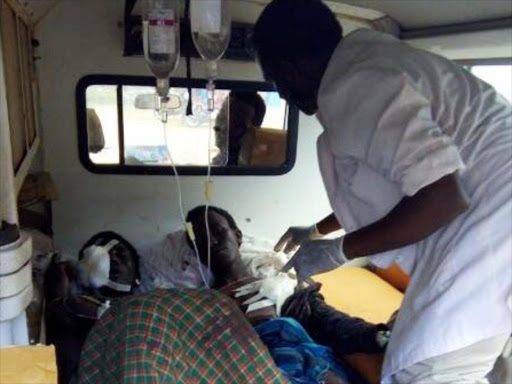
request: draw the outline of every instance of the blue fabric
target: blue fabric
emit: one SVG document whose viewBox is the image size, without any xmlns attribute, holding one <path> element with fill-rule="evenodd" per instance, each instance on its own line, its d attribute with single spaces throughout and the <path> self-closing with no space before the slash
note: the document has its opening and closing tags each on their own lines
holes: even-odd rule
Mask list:
<svg viewBox="0 0 512 384">
<path fill-rule="evenodd" d="M 287 378 L 293 383 L 302 384 L 309 384 L 322 383 L 326 373 L 330 370 L 337 374 L 340 378 L 349 381 L 347 372 L 336 361 L 330 348 L 315 343 L 300 324 L 295 320 L 291 318 L 277 318 L 279 319 L 270 320 L 256 326 L 255 329 L 263 342 L 267 347 L 273 357 L 276 364 Z"/>
</svg>

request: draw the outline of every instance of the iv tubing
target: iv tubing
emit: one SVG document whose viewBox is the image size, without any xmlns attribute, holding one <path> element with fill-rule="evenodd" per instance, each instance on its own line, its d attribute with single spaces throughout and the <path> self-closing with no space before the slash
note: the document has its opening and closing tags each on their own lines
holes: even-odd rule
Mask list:
<svg viewBox="0 0 512 384">
<path fill-rule="evenodd" d="M 167 151 L 175 176 L 176 183 L 178 191 L 178 196 L 180 212 L 183 224 L 187 231 L 187 225 L 183 207 L 182 195 L 181 184 L 179 177 L 169 146 L 166 128 L 166 123 L 163 123 L 164 137 L 166 145 Z M 210 288 L 208 283 L 203 273 L 199 253 L 195 239 L 191 238 L 198 264 L 199 271 L 204 284 L 208 288 Z M 208 252 L 210 247 L 210 243 L 208 239 Z"/>
<path fill-rule="evenodd" d="M 209 114 L 209 119 L 208 142 L 208 151 L 207 155 L 208 161 L 207 173 L 205 181 L 205 221 L 207 236 L 207 242 L 208 246 L 207 255 L 208 253 L 207 260 L 207 265 L 210 270 L 211 264 L 211 253 L 210 236 L 210 232 L 208 216 L 208 212 L 210 201 L 210 190 L 211 184 L 210 186 L 211 178 L 211 162 L 210 158 L 211 152 L 211 142 L 212 120 L 212 112 L 210 109 Z"/>
<path fill-rule="evenodd" d="M 208 110 L 211 114 L 214 110 L 214 100 L 215 86 L 213 78 L 211 77 L 208 82 L 206 87 L 207 93 L 207 100 Z"/>
</svg>

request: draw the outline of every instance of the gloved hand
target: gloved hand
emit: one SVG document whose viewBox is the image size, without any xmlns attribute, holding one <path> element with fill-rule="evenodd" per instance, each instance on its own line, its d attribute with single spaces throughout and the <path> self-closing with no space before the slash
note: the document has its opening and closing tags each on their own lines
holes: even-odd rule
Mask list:
<svg viewBox="0 0 512 384">
<path fill-rule="evenodd" d="M 344 264 L 348 260 L 343 251 L 343 243 L 344 237 L 326 240 L 313 240 L 305 242 L 293 256 L 287 264 L 283 267 L 282 272 L 286 272 L 293 268 L 296 270 L 298 280 L 303 281 L 313 275 L 330 271 Z"/>
<path fill-rule="evenodd" d="M 309 240 L 316 240 L 320 239 L 324 236 L 318 232 L 316 225 L 313 225 L 309 227 L 290 227 L 286 232 L 280 239 L 274 248 L 274 252 L 280 252 L 284 249 L 284 253 L 289 253 L 296 250 L 298 248 L 305 242 Z"/>
</svg>

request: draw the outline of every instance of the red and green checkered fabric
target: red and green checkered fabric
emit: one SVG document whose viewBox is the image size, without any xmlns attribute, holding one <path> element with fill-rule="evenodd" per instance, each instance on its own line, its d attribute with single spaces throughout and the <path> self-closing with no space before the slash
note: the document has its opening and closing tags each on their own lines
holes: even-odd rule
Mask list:
<svg viewBox="0 0 512 384">
<path fill-rule="evenodd" d="M 195 384 L 288 383 L 274 363 L 270 354 L 241 312 L 229 298 L 217 292 L 209 290 L 158 290 L 149 294 L 132 296 L 120 300 L 103 316 L 90 333 L 82 352 L 77 383 L 83 384 L 152 384 L 156 383 Z"/>
</svg>

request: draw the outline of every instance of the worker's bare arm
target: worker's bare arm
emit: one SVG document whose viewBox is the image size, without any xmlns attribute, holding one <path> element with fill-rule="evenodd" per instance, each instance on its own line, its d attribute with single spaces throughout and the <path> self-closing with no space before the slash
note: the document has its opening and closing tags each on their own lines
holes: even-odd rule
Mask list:
<svg viewBox="0 0 512 384">
<path fill-rule="evenodd" d="M 344 243 L 344 252 L 349 259 L 358 257 L 367 256 L 403 247 L 421 241 L 447 224 L 466 210 L 469 206 L 469 201 L 461 186 L 458 174 L 454 173 L 444 177 L 420 190 L 413 196 L 404 198 L 382 219 L 345 236 Z"/>
<path fill-rule="evenodd" d="M 326 235 L 336 231 L 342 229 L 342 226 L 338 221 L 334 213 L 332 213 L 317 223 L 316 225 L 318 232 L 322 235 Z"/>
</svg>

